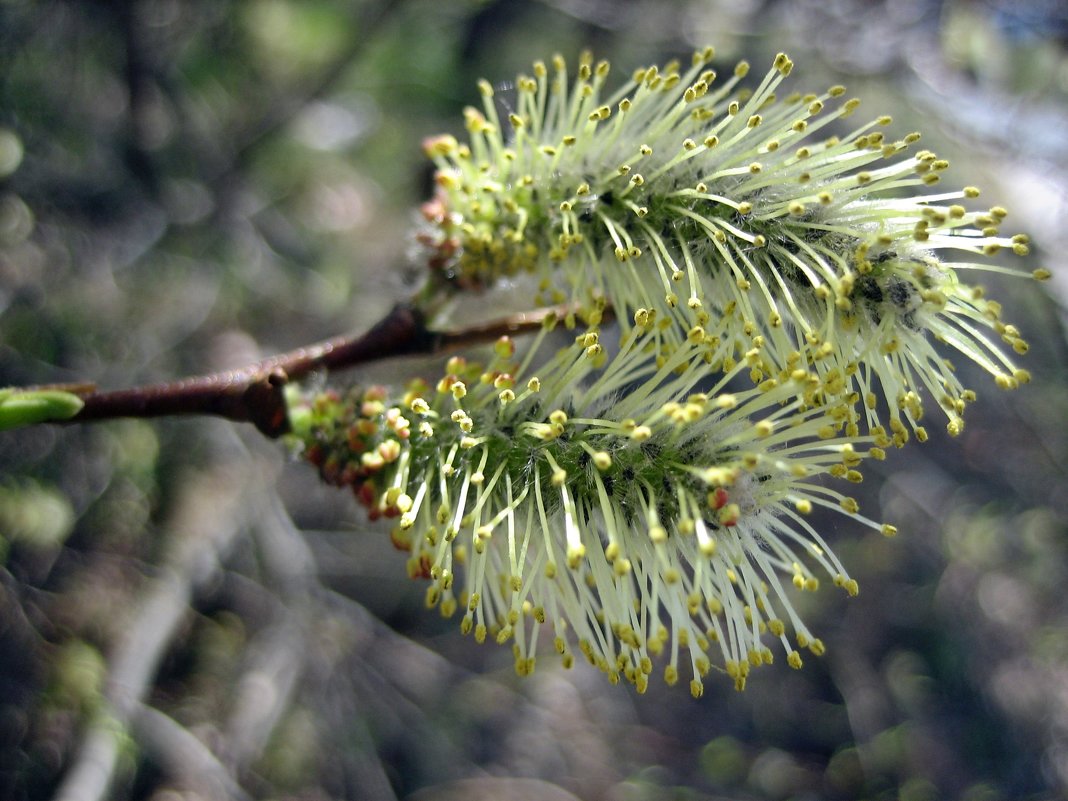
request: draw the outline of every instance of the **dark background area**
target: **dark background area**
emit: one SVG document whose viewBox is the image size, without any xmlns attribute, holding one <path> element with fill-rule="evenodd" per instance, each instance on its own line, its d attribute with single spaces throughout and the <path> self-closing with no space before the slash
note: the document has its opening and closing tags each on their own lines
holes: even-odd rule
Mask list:
<svg viewBox="0 0 1068 801">
<path fill-rule="evenodd" d="M 249 428 L 196 419 L 37 428 L 0 434 L 0 799 L 462 798 L 705 799 L 1047 799 L 1068 797 L 1068 364 L 1062 303 L 1068 286 L 1068 13 L 1061 2 L 800 0 L 538 1 L 151 0 L 82 2 L 0 2 L 0 386 L 90 379 L 109 389 L 243 364 L 257 357 L 370 325 L 414 288 L 410 229 L 430 176 L 419 146 L 425 135 L 462 131 L 461 107 L 477 100 L 477 77 L 502 85 L 535 59 L 592 48 L 621 74 L 714 43 L 722 67 L 746 57 L 761 71 L 779 49 L 794 57 L 793 87 L 815 91 L 840 81 L 865 100 L 860 113 L 893 115 L 896 134 L 922 129 L 926 146 L 952 161 L 945 186 L 979 185 L 1035 243 L 1027 266 L 1054 272 L 1046 293 L 1030 280 L 984 280 L 1031 343 L 1032 384 L 1007 394 L 960 366 L 979 397 L 958 440 L 938 433 L 868 468 L 861 506 L 901 529 L 892 541 L 831 518 L 823 528 L 862 589 L 855 600 L 828 591 L 805 597 L 804 616 L 829 649 L 798 673 L 781 664 L 756 673 L 744 694 L 710 677 L 701 701 L 655 680 L 643 697 L 583 665 L 566 672 L 546 653 L 532 678 L 516 678 L 509 649 L 475 644 L 422 606 L 423 588 L 404 578 L 404 558 L 352 502 Z M 431 362 L 396 360 L 340 378 L 364 382 L 427 372 Z"/>
</svg>

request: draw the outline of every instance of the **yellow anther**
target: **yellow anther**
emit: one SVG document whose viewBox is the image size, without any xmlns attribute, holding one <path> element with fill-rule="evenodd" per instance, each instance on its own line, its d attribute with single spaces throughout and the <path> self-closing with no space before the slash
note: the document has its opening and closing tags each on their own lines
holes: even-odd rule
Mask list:
<svg viewBox="0 0 1068 801">
<path fill-rule="evenodd" d="M 652 431 L 649 426 L 641 425 L 637 425 L 630 433 L 630 437 L 634 440 L 640 442 L 648 440 L 652 435 Z"/>
</svg>

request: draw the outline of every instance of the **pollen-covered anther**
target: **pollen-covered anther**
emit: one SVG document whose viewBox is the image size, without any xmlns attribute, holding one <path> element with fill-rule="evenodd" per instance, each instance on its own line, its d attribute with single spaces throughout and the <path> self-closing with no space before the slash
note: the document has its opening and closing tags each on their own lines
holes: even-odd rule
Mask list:
<svg viewBox="0 0 1068 801">
<path fill-rule="evenodd" d="M 630 438 L 638 442 L 643 442 L 649 439 L 652 435 L 652 429 L 646 425 L 639 425 L 630 430 Z"/>
<path fill-rule="evenodd" d="M 425 138 L 423 141 L 423 151 L 427 156 L 432 158 L 436 156 L 441 157 L 451 155 L 457 150 L 458 144 L 457 140 L 452 135 L 441 135 Z"/>
<path fill-rule="evenodd" d="M 576 570 L 581 566 L 586 554 L 586 550 L 585 546 L 581 544 L 569 546 L 567 553 L 567 562 L 569 569 Z"/>
<path fill-rule="evenodd" d="M 390 463 L 395 461 L 399 458 L 401 451 L 401 444 L 397 440 L 389 439 L 380 443 L 377 449 L 384 463 Z"/>
<path fill-rule="evenodd" d="M 726 527 L 733 527 L 737 524 L 741 516 L 741 509 L 739 505 L 735 503 L 729 503 L 717 511 L 717 521 L 722 525 Z"/>
</svg>

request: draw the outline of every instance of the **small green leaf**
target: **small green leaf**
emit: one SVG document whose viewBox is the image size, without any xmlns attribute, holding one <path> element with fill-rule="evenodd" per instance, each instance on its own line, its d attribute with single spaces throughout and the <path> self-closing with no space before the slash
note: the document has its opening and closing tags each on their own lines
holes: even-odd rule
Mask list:
<svg viewBox="0 0 1068 801">
<path fill-rule="evenodd" d="M 66 420 L 77 414 L 84 405 L 83 400 L 75 394 L 58 390 L 23 390 L 15 388 L 0 389 L 0 431 L 44 422 Z"/>
</svg>

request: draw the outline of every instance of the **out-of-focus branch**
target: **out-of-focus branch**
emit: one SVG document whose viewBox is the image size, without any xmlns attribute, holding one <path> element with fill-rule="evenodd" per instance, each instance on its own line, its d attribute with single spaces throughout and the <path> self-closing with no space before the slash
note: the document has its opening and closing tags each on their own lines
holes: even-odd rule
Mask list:
<svg viewBox="0 0 1068 801">
<path fill-rule="evenodd" d="M 170 382 L 107 392 L 95 391 L 95 387 L 82 385 L 49 387 L 74 393 L 84 401 L 84 408 L 64 422 L 70 423 L 125 417 L 151 417 L 196 414 L 216 415 L 237 422 L 251 422 L 268 437 L 278 437 L 288 430 L 284 388 L 287 383 L 319 370 L 338 370 L 389 357 L 417 354 L 429 354 L 492 341 L 504 335 L 518 335 L 538 330 L 548 314 L 565 314 L 570 307 L 543 309 L 509 316 L 495 321 L 446 332 L 436 332 L 427 328 L 424 315 L 412 304 L 398 304 L 380 321 L 365 333 L 354 337 L 339 337 L 272 357 L 241 368 Z"/>
<path fill-rule="evenodd" d="M 223 729 L 219 758 L 239 777 L 262 755 L 270 738 L 289 707 L 310 661 L 315 657 L 314 641 L 317 625 L 323 614 L 322 605 L 314 600 L 318 586 L 315 561 L 306 542 L 276 494 L 271 494 L 264 502 L 262 517 L 252 531 L 252 540 L 256 547 L 263 575 L 260 579 L 263 592 L 271 599 L 274 621 L 258 634 L 246 650 L 245 665 L 240 679 L 232 691 L 232 705 Z"/>
<path fill-rule="evenodd" d="M 145 748 L 151 752 L 152 758 L 183 784 L 198 791 L 208 798 L 232 799 L 232 801 L 252 801 L 252 796 L 241 787 L 205 744 L 191 732 L 169 716 L 147 705 L 138 705 L 131 720 L 131 726 Z"/>
<path fill-rule="evenodd" d="M 312 102 L 329 94 L 357 60 L 376 39 L 376 34 L 399 11 L 403 4 L 397 0 L 381 0 L 359 20 L 360 34 L 352 38 L 346 48 L 340 53 L 316 75 L 311 77 L 303 87 L 288 95 L 278 98 L 264 111 L 263 116 L 248 129 L 236 137 L 234 158 L 227 169 L 211 181 L 215 187 L 230 179 L 246 167 L 260 147 Z"/>
<path fill-rule="evenodd" d="M 134 617 L 110 659 L 104 703 L 82 737 L 81 745 L 54 797 L 55 801 L 97 801 L 106 798 L 123 745 L 125 729 L 140 708 L 162 658 L 187 614 L 196 591 L 210 583 L 220 570 L 220 560 L 258 508 L 249 502 L 247 488 L 257 480 L 243 471 L 221 468 L 191 480 L 177 506 L 182 511 L 169 523 L 176 549 L 151 581 Z"/>
</svg>

